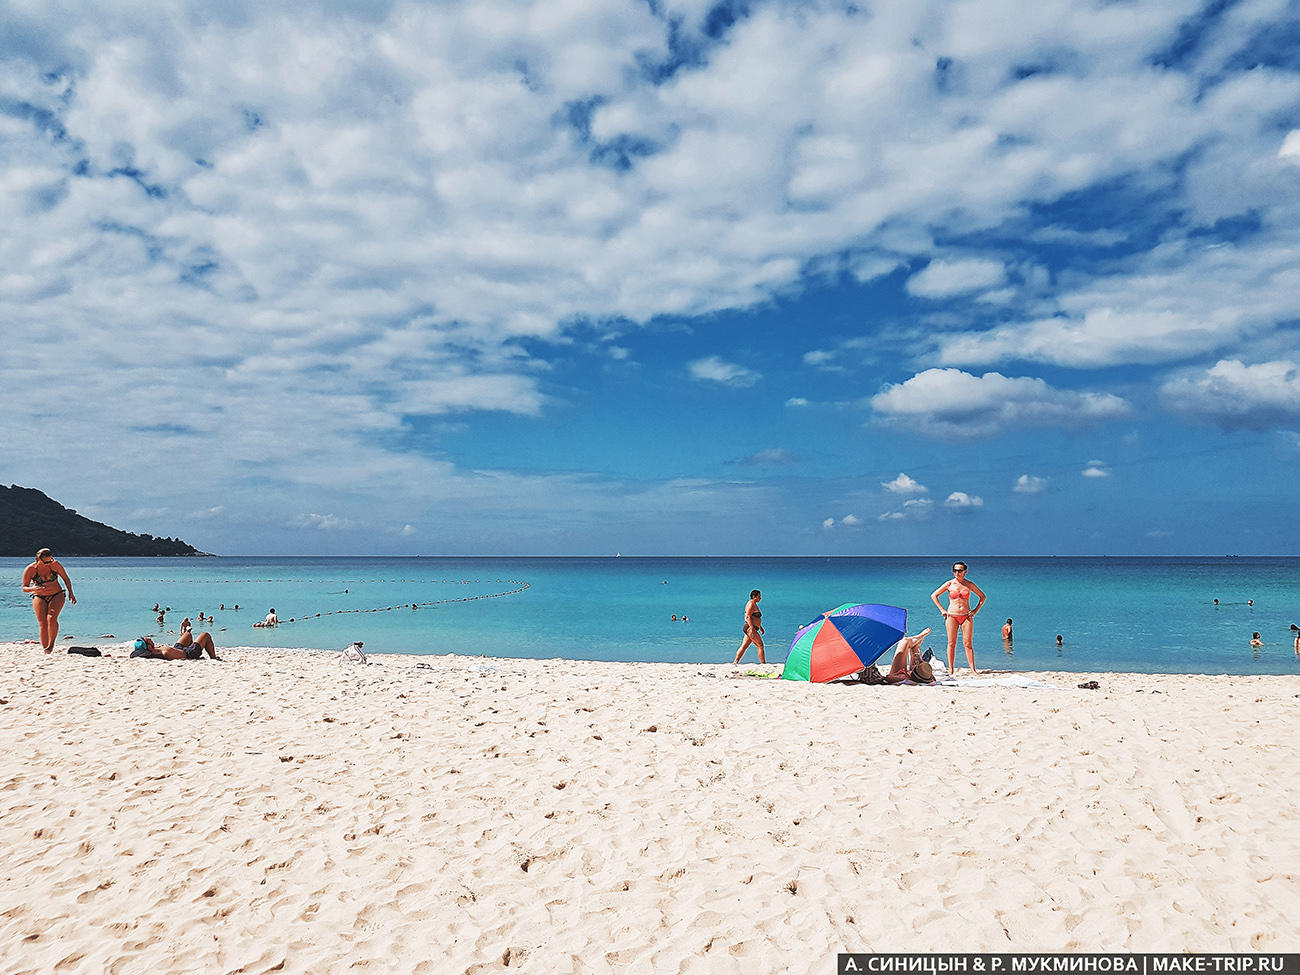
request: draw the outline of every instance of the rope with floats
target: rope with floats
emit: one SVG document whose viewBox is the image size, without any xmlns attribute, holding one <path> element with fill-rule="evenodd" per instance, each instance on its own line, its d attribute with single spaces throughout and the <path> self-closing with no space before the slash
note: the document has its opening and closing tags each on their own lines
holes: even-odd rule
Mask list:
<svg viewBox="0 0 1300 975">
<path fill-rule="evenodd" d="M 516 585 L 517 588 L 494 593 L 487 593 L 470 596 L 400 604 L 394 606 L 378 607 L 366 609 L 340 609 L 321 612 L 279 620 L 278 624 L 269 625 L 263 622 L 256 622 L 251 625 L 256 628 L 275 628 L 289 623 L 300 622 L 336 615 L 355 613 L 370 613 L 385 612 L 406 609 L 416 610 L 421 607 L 433 607 L 507 596 L 523 592 L 531 588 L 531 584 L 521 580 L 496 580 Z"/>
<path fill-rule="evenodd" d="M 379 578 L 359 579 L 297 578 L 247 578 L 241 579 L 219 578 L 199 578 L 189 579 L 130 577 L 103 577 L 82 573 L 88 580 L 96 583 L 105 582 L 138 582 L 182 585 L 211 584 L 229 585 L 242 584 L 312 583 L 349 585 L 364 584 L 442 584 L 465 585 L 481 584 L 485 581 L 521 585 L 528 589 L 528 584 L 515 580 L 497 578 L 489 580 L 443 579 L 439 580 L 425 579 L 383 579 Z"/>
</svg>

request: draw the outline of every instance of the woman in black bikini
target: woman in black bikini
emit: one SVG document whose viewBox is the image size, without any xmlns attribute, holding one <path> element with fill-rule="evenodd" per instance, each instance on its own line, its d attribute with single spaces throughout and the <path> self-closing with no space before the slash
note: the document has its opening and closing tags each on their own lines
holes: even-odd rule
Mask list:
<svg viewBox="0 0 1300 975">
<path fill-rule="evenodd" d="M 753 644 L 757 650 L 759 664 L 765 664 L 765 650 L 763 638 L 764 629 L 761 622 L 761 612 L 758 607 L 761 598 L 761 592 L 757 590 L 752 590 L 744 611 L 743 640 L 735 656 L 734 664 L 739 664 L 747 647 Z"/>
<path fill-rule="evenodd" d="M 53 558 L 50 548 L 42 548 L 36 554 L 36 560 L 25 569 L 22 579 L 22 590 L 32 596 L 33 609 L 38 620 L 41 645 L 46 653 L 50 653 L 54 648 L 58 633 L 58 617 L 67 599 L 76 604 L 76 600 L 69 577 L 61 564 Z M 61 578 L 65 586 L 58 584 Z"/>
</svg>

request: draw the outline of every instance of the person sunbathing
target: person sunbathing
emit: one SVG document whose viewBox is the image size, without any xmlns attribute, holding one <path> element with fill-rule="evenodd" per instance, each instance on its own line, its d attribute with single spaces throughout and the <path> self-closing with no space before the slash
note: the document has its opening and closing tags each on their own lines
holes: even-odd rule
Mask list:
<svg viewBox="0 0 1300 975">
<path fill-rule="evenodd" d="M 932 630 L 928 627 L 914 636 L 906 636 L 900 641 L 892 662 L 890 671 L 885 675 L 886 682 L 897 683 L 910 679 L 916 666 L 923 661 L 920 645 Z"/>
<path fill-rule="evenodd" d="M 206 653 L 211 659 L 218 660 L 213 639 L 209 633 L 205 631 L 195 636 L 188 629 L 178 637 L 176 645 L 160 645 L 148 637 L 141 637 L 136 640 L 130 657 L 177 660 L 183 659 L 198 660 Z"/>
</svg>

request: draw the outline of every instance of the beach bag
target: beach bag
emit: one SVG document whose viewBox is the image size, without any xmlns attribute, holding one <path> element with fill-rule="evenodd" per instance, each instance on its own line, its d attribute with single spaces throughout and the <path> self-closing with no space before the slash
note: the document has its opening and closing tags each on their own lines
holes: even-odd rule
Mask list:
<svg viewBox="0 0 1300 975">
<path fill-rule="evenodd" d="M 920 660 L 913 667 L 909 676 L 912 681 L 919 684 L 934 684 L 935 680 L 930 663 L 924 660 Z"/>
<path fill-rule="evenodd" d="M 67 652 L 70 654 L 74 654 L 91 657 L 98 657 L 102 656 L 102 651 L 95 647 L 69 646 Z"/>
<path fill-rule="evenodd" d="M 887 683 L 886 679 L 880 672 L 874 663 L 859 673 L 858 680 L 863 683 L 870 685 L 882 685 Z"/>
<path fill-rule="evenodd" d="M 363 642 L 354 642 L 342 651 L 342 662 L 346 664 L 361 664 L 363 665 L 368 663 L 366 655 L 362 648 Z"/>
</svg>

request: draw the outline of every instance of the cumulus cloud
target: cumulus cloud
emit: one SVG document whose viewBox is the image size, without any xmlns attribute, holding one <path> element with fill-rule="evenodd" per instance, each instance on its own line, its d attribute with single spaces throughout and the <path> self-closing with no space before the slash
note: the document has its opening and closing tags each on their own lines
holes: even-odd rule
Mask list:
<svg viewBox="0 0 1300 975">
<path fill-rule="evenodd" d="M 806 398 L 800 397 L 790 397 L 785 402 L 785 406 L 791 408 L 800 408 L 809 406 L 809 402 Z"/>
<path fill-rule="evenodd" d="M 915 267 L 905 290 L 929 301 L 984 292 L 999 323 L 980 335 L 944 334 L 939 364 L 958 367 L 1028 358 L 1072 367 L 1234 356 L 1293 316 L 1300 272 L 1293 234 L 1296 134 L 1277 130 L 1297 101 L 1296 73 L 1284 62 L 1240 70 L 1283 15 L 1245 3 L 1208 22 L 1206 41 L 1167 63 L 1154 56 L 1184 40 L 1190 8 L 1183 4 L 1013 4 L 733 4 L 730 23 L 704 0 L 554 2 L 397 4 L 207 4 L 178 0 L 162 18 L 102 5 L 26 4 L 0 38 L 0 318 L 6 328 L 0 408 L 10 418 L 11 477 L 37 484 L 52 429 L 92 431 L 60 449 L 66 480 L 109 513 L 136 510 L 119 484 L 149 459 L 184 452 L 201 466 L 201 478 L 154 487 L 166 512 L 194 511 L 194 482 L 226 501 L 229 524 L 282 526 L 297 516 L 268 493 L 358 522 L 385 503 L 469 498 L 490 526 L 510 497 L 553 501 L 576 486 L 566 475 L 478 474 L 449 461 L 429 432 L 429 417 L 471 422 L 484 410 L 545 418 L 556 403 L 547 377 L 580 328 L 615 333 L 676 316 L 708 325 L 711 313 L 749 309 L 824 281 L 864 282 Z M 1022 397 L 1004 410 L 917 412 L 904 393 L 889 416 L 915 416 L 932 435 L 960 437 L 1114 412 L 1118 398 L 1016 386 Z M 1017 238 L 1020 228 L 1085 248 L 1161 239 L 1148 251 L 1037 283 L 1034 307 L 1017 308 L 1006 284 L 1030 279 L 1015 260 L 961 241 Z M 1059 201 L 1132 181 L 1159 225 L 1061 226 L 1066 216 L 1033 216 Z M 51 376 L 76 377 L 77 397 L 33 406 L 26 390 Z M 759 381 L 757 372 L 716 358 L 696 379 L 737 385 Z M 603 512 L 625 488 L 582 482 L 580 493 Z M 1257 226 L 1229 247 L 1206 231 L 1220 222 Z M 818 337 L 808 341 L 834 358 L 845 350 Z M 627 359 L 614 345 L 601 364 Z"/>
<path fill-rule="evenodd" d="M 1220 361 L 1207 370 L 1171 379 L 1160 387 L 1160 397 L 1166 407 L 1174 412 L 1230 430 L 1246 429 L 1260 431 L 1300 424 L 1300 365 L 1290 359 L 1247 364 L 1234 359 Z"/>
<path fill-rule="evenodd" d="M 904 472 L 900 472 L 896 478 L 887 482 L 881 482 L 881 486 L 888 492 L 900 494 L 928 494 L 928 488 L 915 480 Z"/>
<path fill-rule="evenodd" d="M 345 522 L 333 514 L 304 513 L 297 521 L 297 525 L 324 531 L 334 530 L 345 526 Z"/>
<path fill-rule="evenodd" d="M 945 501 L 945 506 L 952 508 L 975 508 L 982 507 L 984 503 L 982 497 L 970 495 L 964 492 L 958 491 L 954 491 L 949 495 Z"/>
<path fill-rule="evenodd" d="M 850 513 L 841 518 L 838 523 L 840 527 L 851 528 L 856 527 L 861 525 L 861 519 L 855 515 Z M 829 530 L 835 527 L 837 523 L 835 517 L 828 517 L 823 521 L 822 526 L 824 530 Z"/>
<path fill-rule="evenodd" d="M 815 366 L 823 366 L 827 365 L 833 361 L 835 357 L 835 353 L 830 350 L 811 350 L 803 354 L 803 362 L 808 365 Z"/>
<path fill-rule="evenodd" d="M 733 387 L 749 387 L 758 382 L 761 377 L 759 373 L 737 364 L 726 361 L 715 355 L 696 360 L 688 364 L 688 370 L 691 377 L 699 381 L 714 382 Z"/>
<path fill-rule="evenodd" d="M 1021 474 L 1014 483 L 1012 489 L 1014 493 L 1031 494 L 1037 494 L 1045 492 L 1048 486 L 1048 478 L 1025 474 Z"/>
<path fill-rule="evenodd" d="M 907 280 L 906 287 L 908 292 L 919 297 L 932 298 L 945 298 L 1001 285 L 1005 279 L 1005 267 L 1000 261 L 977 258 L 951 260 L 936 260 Z"/>
<path fill-rule="evenodd" d="M 1136 269 L 1097 278 L 1056 295 L 1052 315 L 998 326 L 986 331 L 952 333 L 939 338 L 939 360 L 946 365 L 978 365 L 1020 360 L 1042 362 L 1069 368 L 1094 368 L 1134 363 L 1155 364 L 1180 361 L 1224 349 L 1265 333 L 1294 316 L 1293 294 L 1300 288 L 1299 249 L 1291 242 L 1271 239 L 1230 247 L 1203 241 L 1171 242 L 1134 261 Z"/>
<path fill-rule="evenodd" d="M 926 519 L 933 511 L 933 501 L 929 499 L 921 499 L 911 499 L 904 502 L 902 507 L 893 511 L 883 513 L 877 517 L 879 521 L 889 521 L 909 519 Z"/>
<path fill-rule="evenodd" d="M 1278 157 L 1294 164 L 1300 164 L 1300 128 L 1288 133 L 1278 151 Z"/>
<path fill-rule="evenodd" d="M 1111 470 L 1106 462 L 1099 460 L 1089 460 L 1081 473 L 1083 477 L 1096 479 L 1107 478 L 1111 477 Z"/>
<path fill-rule="evenodd" d="M 900 384 L 890 385 L 870 400 L 873 410 L 882 421 L 906 425 L 908 429 L 943 440 L 993 436 L 1009 428 L 1024 426 L 1055 426 L 1072 427 L 1119 418 L 1130 412 L 1125 400 L 1112 394 L 1058 390 L 1039 378 L 1007 377 L 993 371 L 980 377 L 957 369 L 928 369 Z"/>
</svg>

